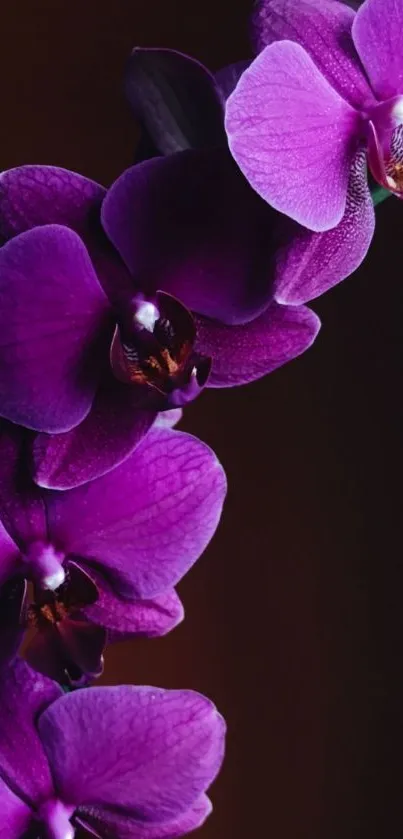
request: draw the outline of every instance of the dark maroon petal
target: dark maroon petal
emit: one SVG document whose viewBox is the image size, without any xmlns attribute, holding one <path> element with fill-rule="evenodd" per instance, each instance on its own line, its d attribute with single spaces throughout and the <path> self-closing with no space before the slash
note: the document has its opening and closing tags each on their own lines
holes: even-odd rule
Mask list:
<svg viewBox="0 0 403 839">
<path fill-rule="evenodd" d="M 281 306 L 273 302 L 265 313 L 250 323 L 235 327 L 224 326 L 204 318 L 198 318 L 198 337 L 197 344 L 203 352 L 209 353 L 213 359 L 212 371 L 208 383 L 209 387 L 226 387 L 244 384 L 264 376 L 306 351 L 312 344 L 320 328 L 320 320 L 310 309 L 303 307 Z"/>
<path fill-rule="evenodd" d="M 212 74 L 196 60 L 173 50 L 135 48 L 132 53 L 127 66 L 125 84 L 126 94 L 135 116 L 146 130 L 155 147 L 160 153 L 165 155 L 190 148 L 200 148 L 226 144 L 220 96 Z"/>
<path fill-rule="evenodd" d="M 0 367 L 1 413 L 7 419 L 38 431 L 57 432 L 66 431 L 78 424 L 89 412 L 99 379 L 102 358 L 110 335 L 109 305 L 96 277 L 86 249 L 77 235 L 66 228 L 54 225 L 31 230 L 13 239 L 0 249 Z"/>
<path fill-rule="evenodd" d="M 154 422 L 156 415 L 155 411 L 138 408 L 138 395 L 128 386 L 122 384 L 109 374 L 104 380 L 96 396 L 90 412 L 80 425 L 68 432 L 56 435 L 39 434 L 35 437 L 32 450 L 34 479 L 41 486 L 53 489 L 69 489 L 105 474 L 123 461 L 132 453 Z"/>
<path fill-rule="evenodd" d="M 0 586 L 16 573 L 19 569 L 20 552 L 1 522 L 0 520 Z"/>
<path fill-rule="evenodd" d="M 271 237 L 275 214 L 250 188 L 226 150 L 190 151 L 144 162 L 126 171 L 110 189 L 102 207 L 102 220 L 107 233 L 129 267 L 138 286 L 149 297 L 158 289 L 170 293 L 193 311 L 229 323 L 241 323 L 252 319 L 266 307 L 273 293 L 271 264 L 272 244 Z"/>
<path fill-rule="evenodd" d="M 99 279 L 105 290 L 113 300 L 132 290 L 131 280 L 126 268 L 106 237 L 100 222 L 100 208 L 106 192 L 105 188 L 95 182 L 69 170 L 51 166 L 27 165 L 3 172 L 0 176 L 0 239 L 6 240 L 35 227 L 52 224 L 64 225 L 79 234 L 89 253 Z"/>
<path fill-rule="evenodd" d="M 34 804 L 55 794 L 49 766 L 36 727 L 38 715 L 62 695 L 61 689 L 54 683 L 34 672 L 20 659 L 15 659 L 12 663 L 2 668 L 0 676 L 0 775 L 27 804 Z"/>
</svg>

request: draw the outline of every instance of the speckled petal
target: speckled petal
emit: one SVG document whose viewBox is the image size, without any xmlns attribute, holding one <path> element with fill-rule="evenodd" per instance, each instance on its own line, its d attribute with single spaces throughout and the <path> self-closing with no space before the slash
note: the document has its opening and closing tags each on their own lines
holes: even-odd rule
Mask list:
<svg viewBox="0 0 403 839">
<path fill-rule="evenodd" d="M 375 100 L 374 96 L 355 48 L 351 32 L 354 19 L 354 11 L 343 2 L 332 0 L 257 0 L 253 17 L 254 40 L 258 51 L 275 41 L 288 40 L 293 41 L 304 47 L 329 83 L 347 102 L 358 108 Z"/>
<path fill-rule="evenodd" d="M 279 225 L 284 244 L 279 243 L 276 253 L 276 299 L 279 303 L 296 305 L 307 302 L 319 296 L 354 272 L 365 258 L 373 236 L 375 227 L 375 215 L 372 198 L 368 187 L 366 159 L 365 153 L 361 150 L 356 157 L 351 174 L 347 199 L 346 211 L 339 225 L 331 230 L 323 233 L 314 233 L 285 218 Z"/>
<path fill-rule="evenodd" d="M 308 54 L 300 45 L 289 41 L 281 41 L 266 47 L 243 74 L 235 90 L 226 102 L 226 126 L 231 152 L 251 186 L 272 206 L 309 229 L 320 232 L 336 226 L 344 215 L 350 170 L 361 132 L 359 114 L 334 91 Z"/>
</svg>

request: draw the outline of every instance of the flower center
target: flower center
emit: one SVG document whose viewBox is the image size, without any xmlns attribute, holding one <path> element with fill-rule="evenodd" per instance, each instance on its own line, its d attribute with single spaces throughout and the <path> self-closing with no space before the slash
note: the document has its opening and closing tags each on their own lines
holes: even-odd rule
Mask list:
<svg viewBox="0 0 403 839">
<path fill-rule="evenodd" d="M 41 541 L 37 541 L 30 544 L 27 549 L 22 558 L 24 562 L 28 565 L 28 571 L 27 576 L 31 579 L 41 588 L 45 590 L 55 591 L 64 583 L 65 577 L 65 570 L 63 565 L 64 559 L 64 554 L 55 549 L 53 545 L 45 543 Z"/>
<path fill-rule="evenodd" d="M 33 598 L 27 609 L 27 621 L 29 625 L 41 629 L 45 628 L 50 625 L 55 626 L 74 613 L 95 602 L 98 598 L 98 592 L 95 584 L 74 562 L 69 562 L 64 570 L 64 582 L 55 590 L 44 589 L 34 585 L 34 593 Z"/>
<path fill-rule="evenodd" d="M 370 115 L 368 142 L 368 161 L 373 177 L 385 188 L 399 195 L 403 195 L 403 97 L 396 97 L 379 105 L 371 111 Z"/>
<path fill-rule="evenodd" d="M 110 351 L 110 362 L 113 373 L 117 379 L 126 384 L 137 386 L 147 399 L 152 398 L 152 406 L 160 411 L 178 404 L 177 390 L 191 395 L 184 397 L 184 401 L 193 397 L 204 386 L 210 367 L 206 360 L 193 351 L 196 334 L 196 327 L 191 313 L 177 300 L 171 296 L 162 292 L 158 292 L 154 302 L 139 295 L 130 302 L 124 311 L 120 312 Z M 197 387 L 193 384 L 196 376 Z"/>
</svg>

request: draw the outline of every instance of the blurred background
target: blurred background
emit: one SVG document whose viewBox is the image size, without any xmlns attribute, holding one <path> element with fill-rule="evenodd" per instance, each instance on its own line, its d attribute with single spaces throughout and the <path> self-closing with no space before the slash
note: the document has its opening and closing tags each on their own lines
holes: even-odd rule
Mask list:
<svg viewBox="0 0 403 839">
<path fill-rule="evenodd" d="M 213 446 L 228 473 L 229 493 L 221 526 L 205 555 L 179 588 L 187 613 L 186 622 L 165 639 L 120 644 L 108 651 L 104 683 L 132 682 L 193 688 L 207 693 L 228 719 L 229 735 L 226 765 L 212 792 L 216 812 L 197 835 L 202 839 L 264 839 L 355 839 L 401 835 L 402 684 L 401 679 L 402 636 L 401 505 L 402 445 L 402 268 L 403 206 L 393 197 L 377 209 L 377 232 L 368 260 L 356 274 L 314 305 L 324 324 L 315 346 L 303 357 L 255 384 L 230 391 L 208 391 L 188 409 L 182 426 Z M 194 55 L 213 69 L 249 55 L 247 24 L 252 0 L 15 0 L 2 6 L 0 67 L 2 81 L 1 169 L 28 163 L 54 164 L 74 169 L 106 185 L 131 163 L 138 133 L 121 92 L 123 65 L 133 45 L 173 47 Z"/>
</svg>

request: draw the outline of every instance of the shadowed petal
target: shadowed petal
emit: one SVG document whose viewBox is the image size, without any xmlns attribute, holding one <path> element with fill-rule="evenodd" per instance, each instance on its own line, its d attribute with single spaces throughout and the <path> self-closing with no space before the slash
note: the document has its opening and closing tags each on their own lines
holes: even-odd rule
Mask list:
<svg viewBox="0 0 403 839">
<path fill-rule="evenodd" d="M 4 836 L 8 839 L 21 839 L 29 825 L 33 814 L 29 807 L 11 791 L 0 777 L 0 800 L 1 828 Z"/>
<path fill-rule="evenodd" d="M 0 587 L 18 570 L 20 553 L 17 547 L 0 521 Z"/>
<path fill-rule="evenodd" d="M 354 272 L 366 256 L 375 229 L 375 215 L 372 198 L 368 186 L 367 179 L 366 156 L 361 150 L 357 155 L 351 174 L 347 200 L 346 211 L 341 222 L 333 229 L 324 233 L 314 233 L 285 218 L 279 225 L 286 244 L 276 250 L 276 300 L 283 304 L 300 304 L 316 298 Z"/>
<path fill-rule="evenodd" d="M 226 104 L 226 125 L 231 152 L 248 181 L 259 194 L 274 207 L 310 229 L 317 231 L 328 230 L 340 222 L 345 210 L 349 174 L 359 137 L 359 115 L 332 89 L 303 48 L 289 41 L 281 41 L 266 47 L 245 72 Z"/>
<path fill-rule="evenodd" d="M 320 328 L 320 320 L 309 308 L 280 306 L 273 302 L 264 314 L 250 323 L 235 327 L 226 327 L 204 318 L 198 318 L 198 346 L 201 351 L 210 353 L 213 358 L 213 365 L 208 384 L 211 387 L 226 387 L 244 384 L 264 376 L 302 353 L 311 346 Z"/>
<path fill-rule="evenodd" d="M 200 441 L 182 432 L 159 428 L 151 430 L 138 448 L 125 462 L 103 477 L 65 493 L 48 493 L 47 498 L 49 536 L 67 552 L 85 559 L 106 570 L 115 590 L 122 595 L 132 599 L 153 597 L 174 586 L 200 555 L 212 537 L 218 524 L 226 489 L 225 475 L 214 453 Z"/>
<path fill-rule="evenodd" d="M 63 225 L 78 233 L 87 248 L 99 279 L 105 290 L 113 299 L 132 289 L 132 282 L 127 270 L 105 235 L 100 222 L 100 207 L 106 191 L 101 185 L 74 172 L 58 167 L 34 165 L 27 165 L 4 171 L 0 175 L 0 240 L 6 241 L 16 235 L 36 227 L 51 224 Z"/>
<path fill-rule="evenodd" d="M 227 144 L 223 127 L 223 114 L 219 92 L 212 75 L 204 66 L 194 59 L 174 50 L 134 48 L 127 65 L 125 82 L 126 94 L 135 116 L 146 130 L 155 147 L 160 153 L 165 155 L 191 148 L 201 148 Z"/>
<path fill-rule="evenodd" d="M 66 228 L 55 226 L 47 226 L 23 233 L 0 249 L 0 365 L 1 413 L 7 419 L 33 429 L 51 432 L 66 431 L 80 422 L 89 411 L 99 377 L 99 355 L 103 350 L 103 342 L 109 335 L 107 300 L 97 280 L 86 250 L 78 236 Z"/>
<path fill-rule="evenodd" d="M 71 693 L 45 711 L 38 720 L 39 732 L 47 754 L 58 793 L 62 800 L 78 805 L 104 806 L 131 815 L 140 821 L 158 822 L 175 818 L 190 808 L 211 783 L 220 768 L 224 746 L 224 723 L 213 705 L 205 697 L 191 691 L 170 691 L 149 687 L 120 686 L 99 688 Z"/>
<path fill-rule="evenodd" d="M 17 653 L 23 638 L 25 630 L 21 618 L 25 608 L 27 584 L 25 579 L 19 576 L 10 578 L 0 589 L 0 667 L 12 660 Z"/>
<path fill-rule="evenodd" d="M 31 434 L 24 429 L 6 421 L 0 421 L 0 519 L 10 535 L 18 546 L 23 548 L 32 541 L 46 541 L 47 537 L 46 517 L 44 504 L 39 490 L 32 481 L 29 469 L 30 463 L 30 456 Z"/>
<path fill-rule="evenodd" d="M 212 805 L 207 795 L 202 795 L 194 805 L 184 813 L 172 820 L 156 823 L 143 823 L 122 814 L 104 809 L 98 811 L 94 809 L 87 813 L 84 807 L 79 810 L 80 817 L 79 822 L 96 830 L 103 836 L 107 830 L 107 836 L 112 836 L 116 839 L 174 839 L 190 832 L 201 826 L 212 811 Z"/>
<path fill-rule="evenodd" d="M 160 289 L 173 295 L 192 310 L 227 323 L 245 322 L 253 318 L 265 308 L 271 297 L 271 236 L 274 214 L 256 195 L 242 176 L 225 148 L 206 151 L 190 151 L 144 162 L 126 171 L 110 189 L 102 209 L 102 220 L 107 233 L 125 261 L 142 290 L 149 295 Z"/>
<path fill-rule="evenodd" d="M 101 576 L 96 574 L 95 578 L 98 589 L 98 601 L 82 610 L 85 616 L 91 621 L 108 629 L 108 641 L 116 641 L 134 635 L 138 636 L 155 637 L 162 636 L 170 631 L 183 620 L 184 612 L 181 600 L 174 589 L 149 600 L 128 601 L 118 598 L 103 579 L 101 583 Z"/>
<path fill-rule="evenodd" d="M 258 0 L 253 17 L 253 24 L 256 47 L 258 51 L 275 41 L 288 40 L 298 43 L 307 51 L 320 71 L 330 84 L 347 102 L 358 108 L 375 99 L 366 77 L 353 43 L 351 32 L 355 12 L 343 2 L 332 0 Z"/>
<path fill-rule="evenodd" d="M 129 387 L 122 384 L 109 375 L 98 391 L 90 412 L 80 425 L 68 432 L 58 435 L 40 434 L 35 437 L 32 450 L 34 469 L 33 473 L 34 479 L 40 486 L 56 489 L 66 489 L 74 487 L 107 473 L 131 454 L 153 423 L 157 413 L 150 410 L 142 410 L 137 407 L 137 397 Z"/>
<path fill-rule="evenodd" d="M 403 95 L 403 6 L 400 0 L 366 0 L 357 11 L 352 30 L 354 43 L 375 92 L 380 99 L 384 99 L 398 95 Z"/>
<path fill-rule="evenodd" d="M 9 665 L 1 669 L 0 680 L 0 775 L 28 804 L 35 803 L 42 799 L 54 795 L 53 786 L 49 766 L 36 727 L 37 716 L 62 694 L 59 686 L 33 671 L 20 659 L 16 659 Z"/>
</svg>

